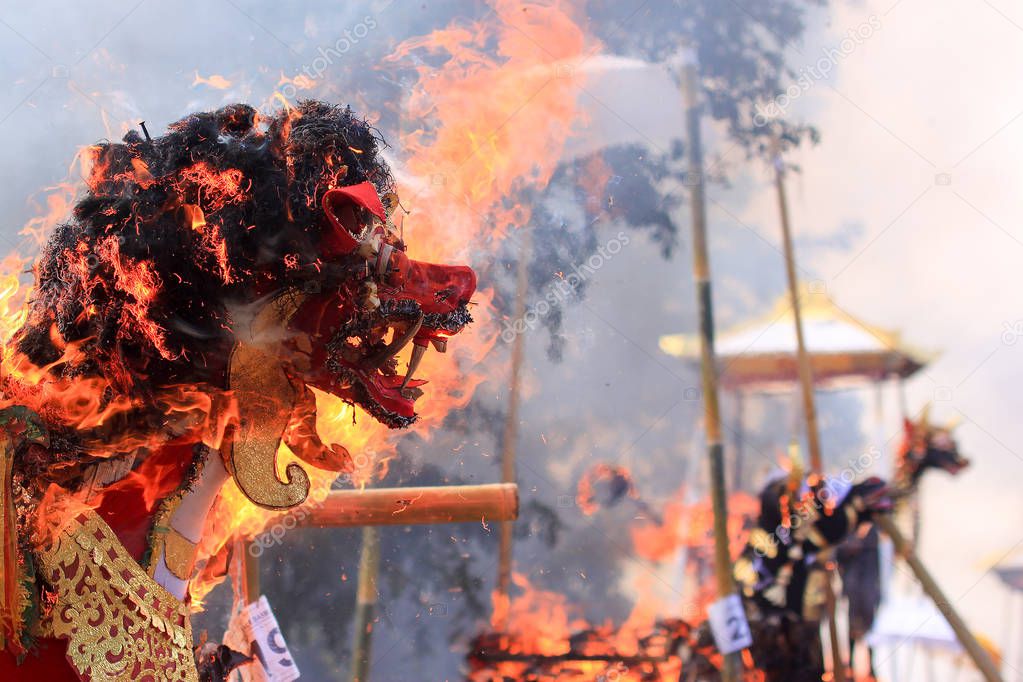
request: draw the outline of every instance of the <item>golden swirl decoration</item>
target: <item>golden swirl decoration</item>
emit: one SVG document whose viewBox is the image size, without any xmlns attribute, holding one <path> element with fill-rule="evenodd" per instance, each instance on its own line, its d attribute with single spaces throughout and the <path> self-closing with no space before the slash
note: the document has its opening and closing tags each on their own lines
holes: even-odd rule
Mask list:
<svg viewBox="0 0 1023 682">
<path fill-rule="evenodd" d="M 50 545 L 37 551 L 42 577 L 57 594 L 56 603 L 49 618 L 40 623 L 40 636 L 68 639 L 67 657 L 81 678 L 96 682 L 139 680 L 150 682 L 199 682 L 192 649 L 192 634 L 187 608 L 151 578 L 132 558 L 106 523 L 91 511 L 84 511 L 68 521 Z"/>
<path fill-rule="evenodd" d="M 290 290 L 266 304 L 249 325 L 248 334 L 239 333 L 238 341 L 231 355 L 229 371 L 229 387 L 235 394 L 239 408 L 239 424 L 228 461 L 228 468 L 239 488 L 251 502 L 265 508 L 279 510 L 293 507 L 305 501 L 310 487 L 310 479 L 305 469 L 293 462 L 285 468 L 285 481 L 277 475 L 276 455 L 298 398 L 281 362 L 272 351 L 283 332 L 283 328 L 303 300 L 302 296 Z"/>
</svg>

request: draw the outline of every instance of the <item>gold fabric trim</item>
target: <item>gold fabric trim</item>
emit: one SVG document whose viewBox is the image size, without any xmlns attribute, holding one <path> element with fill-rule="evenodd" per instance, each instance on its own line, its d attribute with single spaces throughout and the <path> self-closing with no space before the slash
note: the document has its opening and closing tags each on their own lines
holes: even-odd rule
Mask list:
<svg viewBox="0 0 1023 682">
<path fill-rule="evenodd" d="M 210 450 L 208 455 L 201 455 L 196 459 L 197 467 L 195 475 L 192 479 L 188 480 L 174 493 L 160 502 L 157 514 L 154 516 L 153 525 L 149 540 L 150 546 L 142 565 L 150 577 L 154 577 L 161 556 L 165 554 L 166 537 L 171 531 L 171 520 L 181 505 L 190 487 L 201 476 L 205 463 L 205 456 L 220 456 L 216 451 Z"/>
<path fill-rule="evenodd" d="M 67 657 L 82 679 L 92 682 L 115 682 L 144 679 L 172 682 L 199 682 L 192 649 L 192 634 L 187 607 L 149 577 L 128 553 L 107 524 L 90 510 L 68 520 L 50 545 L 38 551 L 41 575 L 58 596 L 50 618 L 40 624 L 41 636 L 68 639 Z"/>
<path fill-rule="evenodd" d="M 831 575 L 825 570 L 810 570 L 804 590 L 803 611 L 803 617 L 808 620 L 819 621 L 824 617 L 824 608 L 826 604 L 826 589 L 829 589 L 827 583 Z"/>
<path fill-rule="evenodd" d="M 748 543 L 761 555 L 771 559 L 775 558 L 778 553 L 778 543 L 776 538 L 765 530 L 761 528 L 757 527 L 750 532 Z"/>
<path fill-rule="evenodd" d="M 14 463 L 18 446 L 33 443 L 47 448 L 49 444 L 48 434 L 36 414 L 22 406 L 13 406 L 0 411 L 0 651 L 6 650 L 16 655 L 25 653 L 24 635 L 26 627 L 25 616 L 34 604 L 29 585 L 34 584 L 34 576 L 28 573 L 19 543 L 19 526 L 15 501 L 26 501 L 25 493 L 20 484 L 15 482 Z"/>
<path fill-rule="evenodd" d="M 172 527 L 165 536 L 163 548 L 165 564 L 170 572 L 176 577 L 187 582 L 191 577 L 194 566 L 196 551 L 196 545 Z"/>
</svg>

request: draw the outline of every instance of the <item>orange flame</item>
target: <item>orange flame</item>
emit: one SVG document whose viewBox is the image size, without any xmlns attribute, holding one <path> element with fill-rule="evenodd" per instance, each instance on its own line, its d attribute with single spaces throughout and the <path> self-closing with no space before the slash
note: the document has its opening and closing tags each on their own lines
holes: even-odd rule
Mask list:
<svg viewBox="0 0 1023 682">
<path fill-rule="evenodd" d="M 224 76 L 217 74 L 212 74 L 208 77 L 203 77 L 196 71 L 192 87 L 200 85 L 205 85 L 214 89 L 223 90 L 232 87 L 232 82 Z"/>
<path fill-rule="evenodd" d="M 676 624 L 680 635 L 706 619 L 706 609 L 716 597 L 713 579 L 713 516 L 709 500 L 687 503 L 684 489 L 657 511 L 658 521 L 638 515 L 631 526 L 634 556 L 645 561 L 641 570 L 631 572 L 632 590 L 637 596 L 631 613 L 621 624 L 587 622 L 579 608 L 569 604 L 564 595 L 537 589 L 521 575 L 512 576 L 517 593 L 513 598 L 494 593 L 491 625 L 496 632 L 485 648 L 525 659 L 490 663 L 471 680 L 489 681 L 495 673 L 506 679 L 522 679 L 527 670 L 537 680 L 575 679 L 615 679 L 638 682 L 652 680 L 675 682 L 683 671 L 681 658 L 667 647 L 667 633 L 656 639 L 650 636 Z M 749 525 L 760 509 L 757 499 L 738 492 L 729 498 L 729 532 L 732 555 L 737 555 L 747 541 Z M 681 607 L 664 601 L 665 589 L 674 576 L 665 577 L 666 573 L 684 571 L 685 585 L 679 582 L 672 598 L 685 597 Z M 764 678 L 748 659 L 744 680 L 755 682 Z M 682 549 L 688 553 L 685 567 L 678 566 L 674 560 Z M 711 662 L 721 663 L 715 652 L 705 651 Z M 603 660 L 583 660 L 583 655 L 596 655 Z M 597 511 L 597 507 L 587 507 L 588 515 Z M 580 492 L 589 490 L 588 485 L 580 485 Z M 682 625 L 677 619 L 682 617 L 689 626 Z"/>
<path fill-rule="evenodd" d="M 581 118 L 577 100 L 583 81 L 567 65 L 582 57 L 584 48 L 595 47 L 559 0 L 529 3 L 495 0 L 493 16 L 472 26 L 456 25 L 401 44 L 388 61 L 398 67 L 419 56 L 413 68 L 420 78 L 403 108 L 399 181 L 404 205 L 412 211 L 405 230 L 412 257 L 431 262 L 466 262 L 474 251 L 494 251 L 509 232 L 526 226 L 532 210 L 527 202 L 516 198 L 545 186 L 555 171 L 566 139 Z M 421 366 L 431 385 L 420 406 L 419 434 L 428 436 L 451 410 L 464 406 L 488 375 L 503 376 L 505 368 L 488 357 L 498 337 L 492 290 L 482 289 L 473 302 L 474 325 L 456 339 L 449 354 L 428 353 Z M 361 485 L 384 474 L 394 451 L 394 435 L 359 409 L 317 392 L 318 429 L 325 443 L 342 443 L 355 457 L 355 482 Z M 19 402 L 82 428 L 101 426 L 134 407 L 128 400 L 101 402 L 111 379 L 48 380 L 46 390 L 1 396 L 6 403 Z M 183 208 L 182 219 L 202 235 L 225 283 L 231 281 L 220 227 L 205 217 L 250 190 L 240 171 L 219 171 L 199 162 L 183 175 L 191 208 Z M 124 323 L 138 326 L 168 358 L 177 352 L 165 346 L 163 331 L 149 319 L 148 308 L 163 284 L 148 264 L 122 254 L 115 239 L 100 241 L 101 254 L 70 253 L 67 260 L 84 275 L 97 254 L 113 266 L 117 286 L 131 293 L 133 301 L 125 310 Z M 274 514 L 255 507 L 229 482 L 211 516 L 200 550 L 200 561 L 218 553 L 232 536 L 257 534 Z M 159 397 L 169 414 L 184 415 L 207 443 L 218 443 L 232 411 L 216 407 L 201 387 L 180 386 Z M 4 262 L 6 276 L 0 279 L 0 336 L 5 342 L 25 321 L 29 291 L 15 273 L 29 261 L 12 256 Z M 37 247 L 56 223 L 68 215 L 76 185 L 68 182 L 46 196 L 47 214 L 24 228 Z M 85 186 L 95 190 L 114 180 L 100 145 L 82 148 L 75 159 Z M 53 367 L 33 367 L 5 343 L 2 372 L 31 388 Z M 329 488 L 337 474 L 311 469 L 313 505 Z M 221 75 L 201 76 L 197 71 L 194 84 L 225 89 L 233 84 Z M 150 169 L 140 162 L 126 171 L 141 186 L 154 181 Z M 54 329 L 54 341 L 64 354 L 57 362 L 70 362 L 79 351 L 76 344 L 63 343 Z M 197 604 L 211 585 L 197 580 L 191 590 Z M 282 469 L 295 458 L 283 446 L 278 460 Z M 127 446 L 136 435 L 126 434 L 116 445 Z M 310 85 L 291 79 L 297 89 Z"/>
<path fill-rule="evenodd" d="M 556 67 L 581 56 L 588 41 L 560 3 L 522 3 L 498 0 L 492 21 L 467 27 L 454 26 L 400 44 L 388 61 L 399 66 L 414 55 L 428 55 L 432 66 L 415 66 L 419 79 L 403 109 L 404 118 L 399 147 L 405 155 L 398 173 L 402 204 L 411 211 L 404 227 L 411 257 L 430 262 L 465 262 L 470 255 L 469 247 L 494 251 L 509 230 L 526 226 L 531 212 L 528 203 L 510 201 L 529 189 L 543 189 L 557 167 L 563 145 L 581 114 L 576 104 L 582 81 Z M 420 418 L 414 430 L 427 438 L 450 411 L 464 407 L 489 373 L 481 365 L 497 341 L 498 331 L 492 306 L 493 290 L 478 291 L 472 310 L 475 323 L 459 335 L 447 356 L 428 352 L 420 367 L 430 382 L 428 393 L 417 405 Z M 360 410 L 326 394 L 317 393 L 317 428 L 324 442 L 342 444 L 352 453 L 356 468 L 353 479 L 359 486 L 384 475 L 395 448 L 393 433 Z M 199 552 L 206 557 L 216 554 L 234 534 L 250 536 L 260 532 L 274 513 L 256 508 L 229 482 L 211 518 Z M 310 469 L 313 488 L 310 505 L 323 496 L 337 475 Z M 213 585 L 207 581 L 193 581 L 192 600 L 199 601 Z M 279 456 L 280 468 L 295 458 L 283 446 Z M 489 362 L 489 371 L 503 375 L 503 366 Z M 496 39 L 496 56 L 486 46 Z"/>
</svg>

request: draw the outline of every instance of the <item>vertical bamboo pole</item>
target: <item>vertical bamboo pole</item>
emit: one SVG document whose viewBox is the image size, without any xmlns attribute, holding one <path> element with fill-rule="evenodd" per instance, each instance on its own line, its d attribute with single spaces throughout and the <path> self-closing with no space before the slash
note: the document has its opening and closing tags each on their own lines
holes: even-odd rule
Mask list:
<svg viewBox="0 0 1023 682">
<path fill-rule="evenodd" d="M 259 600 L 260 592 L 259 559 L 250 551 L 253 545 L 253 540 L 240 543 L 244 551 L 242 556 L 245 606 L 247 606 Z"/>
<path fill-rule="evenodd" d="M 356 610 L 353 627 L 353 648 L 351 678 L 352 682 L 368 682 L 371 664 L 372 638 L 377 600 L 377 585 L 380 556 L 379 531 L 374 525 L 362 528 L 362 544 L 358 575 Z"/>
<path fill-rule="evenodd" d="M 724 598 L 733 595 L 735 590 L 727 531 L 727 501 L 724 471 L 716 357 L 714 345 L 714 328 L 710 268 L 708 255 L 701 132 L 700 127 L 701 115 L 698 91 L 696 58 L 694 54 L 684 54 L 682 79 L 686 110 L 687 143 L 689 148 L 689 160 L 686 184 L 690 187 L 690 195 L 693 249 L 693 275 L 696 288 L 700 325 L 701 365 L 704 417 L 714 521 L 715 549 L 715 570 L 718 596 Z M 740 651 L 724 656 L 722 671 L 722 682 L 738 682 L 743 668 Z"/>
<path fill-rule="evenodd" d="M 518 435 L 521 375 L 524 358 L 524 332 L 516 333 L 512 341 L 510 368 L 508 401 L 502 439 L 501 462 L 503 483 L 516 483 L 516 454 Z M 526 300 L 528 292 L 528 265 L 531 254 L 531 234 L 526 228 L 520 231 L 521 238 L 520 253 L 516 271 L 516 294 L 513 321 L 525 320 L 526 312 Z M 506 521 L 500 523 L 500 536 L 497 585 L 497 593 L 507 598 L 509 592 L 511 577 L 514 522 Z"/>
<path fill-rule="evenodd" d="M 787 201 L 784 182 L 784 164 L 779 150 L 774 163 L 776 189 L 782 230 L 786 271 L 796 333 L 798 367 L 811 468 L 818 481 L 823 472 L 822 457 L 814 391 L 814 382 L 810 357 L 806 349 L 802 323 L 801 308 Z M 833 679 L 837 682 L 846 682 L 845 668 L 842 659 L 836 621 L 836 600 L 831 579 L 832 572 L 828 567 L 825 588 L 825 595 L 828 614 L 828 628 L 832 657 Z"/>
<path fill-rule="evenodd" d="M 733 476 L 732 491 L 739 491 L 743 489 L 745 445 L 745 395 L 742 387 L 735 387 L 735 422 Z"/>
</svg>

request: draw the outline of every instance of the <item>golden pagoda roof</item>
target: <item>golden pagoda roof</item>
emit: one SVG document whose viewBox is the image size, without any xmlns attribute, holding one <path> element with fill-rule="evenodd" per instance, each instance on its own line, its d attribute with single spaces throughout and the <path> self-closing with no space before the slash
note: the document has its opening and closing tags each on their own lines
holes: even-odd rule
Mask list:
<svg viewBox="0 0 1023 682">
<path fill-rule="evenodd" d="M 899 332 L 871 325 L 853 316 L 838 306 L 824 293 L 812 293 L 805 289 L 801 299 L 804 336 L 811 360 L 816 384 L 830 386 L 874 381 L 894 376 L 908 377 L 933 360 L 938 355 L 911 347 L 903 341 Z M 767 314 L 716 334 L 716 344 L 722 386 L 734 388 L 741 386 L 768 388 L 791 384 L 798 379 L 795 325 L 789 294 L 779 297 Z M 660 337 L 659 346 L 663 352 L 676 357 L 695 360 L 699 359 L 699 336 L 695 334 L 671 334 Z"/>
</svg>

